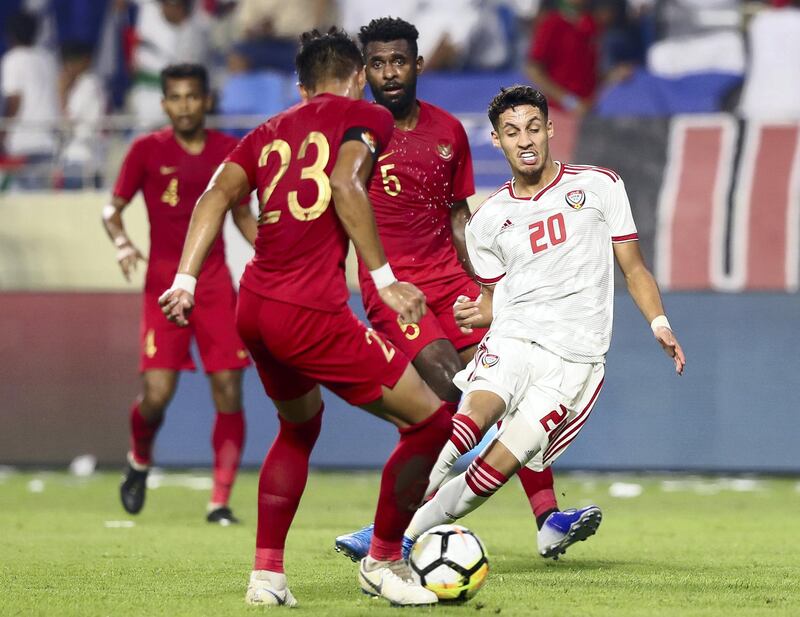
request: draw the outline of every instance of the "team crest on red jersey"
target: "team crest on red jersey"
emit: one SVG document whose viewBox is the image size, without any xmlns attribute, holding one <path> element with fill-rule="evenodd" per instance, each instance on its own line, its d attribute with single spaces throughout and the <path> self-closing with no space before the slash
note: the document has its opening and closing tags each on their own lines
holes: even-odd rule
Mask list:
<svg viewBox="0 0 800 617">
<path fill-rule="evenodd" d="M 376 138 L 374 136 L 370 131 L 364 130 L 361 135 L 362 141 L 367 145 L 370 150 L 370 152 L 374 154 L 376 150 L 377 144 Z"/>
<path fill-rule="evenodd" d="M 453 148 L 451 143 L 441 142 L 437 145 L 437 149 L 439 157 L 448 162 L 453 156 Z"/>
<path fill-rule="evenodd" d="M 579 189 L 568 192 L 566 195 L 565 199 L 568 205 L 574 209 L 580 209 L 584 205 L 586 197 L 584 190 Z"/>
</svg>

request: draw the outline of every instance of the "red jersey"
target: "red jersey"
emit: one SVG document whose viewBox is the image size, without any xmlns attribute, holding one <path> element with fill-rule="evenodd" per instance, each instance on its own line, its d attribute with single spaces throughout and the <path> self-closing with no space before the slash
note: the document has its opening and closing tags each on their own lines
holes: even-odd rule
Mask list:
<svg viewBox="0 0 800 617">
<path fill-rule="evenodd" d="M 546 13 L 537 21 L 528 54 L 528 58 L 541 64 L 548 75 L 555 83 L 581 98 L 591 97 L 597 87 L 599 32 L 598 25 L 590 13 L 584 13 L 574 22 L 567 20 L 557 9 Z M 559 106 L 554 101 L 553 106 Z"/>
<path fill-rule="evenodd" d="M 395 130 L 386 150 L 378 159 L 369 190 L 369 195 L 388 260 L 399 279 L 414 282 L 449 278 L 464 271 L 453 245 L 450 215 L 451 204 L 475 194 L 472 163 L 467 136 L 461 124 L 454 116 L 431 104 L 419 100 L 420 110 L 417 124 L 413 130 Z M 365 266 L 360 265 L 359 275 L 363 285 L 372 283 Z"/>
<path fill-rule="evenodd" d="M 124 160 L 113 191 L 114 195 L 130 201 L 140 189 L 143 193 L 150 223 L 150 250 L 144 291 L 160 293 L 170 286 L 178 267 L 191 216 L 196 203 L 206 188 L 214 172 L 237 143 L 235 138 L 213 130 L 207 130 L 204 148 L 199 154 L 190 154 L 178 143 L 170 127 L 136 138 Z M 223 237 L 221 233 L 213 244 L 201 273 L 201 279 L 211 276 L 221 268 L 226 268 Z"/>
<path fill-rule="evenodd" d="M 251 188 L 257 189 L 260 205 L 259 226 L 254 257 L 246 268 L 241 281 L 242 286 L 263 297 L 325 311 L 338 311 L 346 305 L 349 295 L 345 279 L 345 262 L 349 240 L 333 208 L 329 177 L 334 167 L 339 149 L 344 140 L 355 135 L 377 153 L 384 149 L 391 136 L 393 125 L 392 115 L 382 106 L 325 93 L 318 95 L 275 116 L 249 133 L 231 153 L 227 160 L 241 166 L 247 174 Z"/>
</svg>

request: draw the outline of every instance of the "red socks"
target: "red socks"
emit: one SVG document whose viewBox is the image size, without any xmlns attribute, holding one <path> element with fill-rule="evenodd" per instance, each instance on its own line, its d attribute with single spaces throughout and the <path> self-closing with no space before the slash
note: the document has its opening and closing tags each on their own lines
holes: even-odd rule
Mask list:
<svg viewBox="0 0 800 617">
<path fill-rule="evenodd" d="M 542 515 L 559 509 L 553 486 L 554 484 L 552 471 L 549 467 L 541 472 L 536 472 L 524 466 L 517 474 L 521 482 L 534 514 L 537 519 L 537 524 Z"/>
<path fill-rule="evenodd" d="M 138 400 L 131 408 L 129 417 L 130 421 L 131 449 L 134 461 L 141 465 L 152 465 L 152 449 L 154 440 L 163 419 L 163 415 L 154 422 L 150 423 L 141 415 Z"/>
<path fill-rule="evenodd" d="M 307 481 L 310 455 L 320 432 L 324 404 L 312 419 L 302 423 L 291 423 L 279 417 L 280 429 L 263 463 L 260 474 L 258 494 L 258 518 L 254 569 L 283 573 L 283 556 L 286 537 Z"/>
<path fill-rule="evenodd" d="M 442 404 L 436 412 L 423 421 L 400 430 L 400 440 L 384 467 L 375 519 L 374 532 L 369 554 L 374 559 L 383 561 L 400 559 L 402 536 L 424 496 L 430 472 L 442 448 L 449 438 L 452 430 L 452 418 L 446 404 Z"/>
<path fill-rule="evenodd" d="M 235 480 L 239 465 L 245 437 L 245 424 L 244 415 L 241 410 L 230 413 L 217 412 L 211 440 L 214 455 L 213 466 L 213 487 L 210 501 L 215 504 L 227 505 L 229 500 L 232 486 Z"/>
</svg>

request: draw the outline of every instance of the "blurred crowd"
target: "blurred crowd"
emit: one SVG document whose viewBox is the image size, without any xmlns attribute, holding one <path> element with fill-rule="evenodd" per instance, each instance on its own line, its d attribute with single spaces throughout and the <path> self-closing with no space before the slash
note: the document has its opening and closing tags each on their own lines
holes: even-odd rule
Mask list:
<svg viewBox="0 0 800 617">
<path fill-rule="evenodd" d="M 339 25 L 354 34 L 373 18 L 386 15 L 387 7 L 371 0 L 69 0 L 3 0 L 0 15 L 5 37 L 0 46 L 0 80 L 4 121 L 0 128 L 0 165 L 7 168 L 57 164 L 61 187 L 98 185 L 104 158 L 103 140 L 96 139 L 106 113 L 130 113 L 139 129 L 147 129 L 163 123 L 159 71 L 169 64 L 188 61 L 208 65 L 217 91 L 227 82 L 246 75 L 292 75 L 297 36 L 304 30 Z M 389 13 L 415 23 L 420 32 L 419 49 L 428 71 L 473 72 L 519 71 L 546 94 L 554 107 L 579 116 L 592 110 L 601 91 L 643 73 L 664 78 L 720 73 L 742 76 L 741 83 L 721 107 L 749 118 L 800 119 L 800 0 L 393 0 Z M 21 187 L 36 181 L 20 170 L 16 178 Z M 53 132 L 54 123 L 67 130 Z"/>
</svg>

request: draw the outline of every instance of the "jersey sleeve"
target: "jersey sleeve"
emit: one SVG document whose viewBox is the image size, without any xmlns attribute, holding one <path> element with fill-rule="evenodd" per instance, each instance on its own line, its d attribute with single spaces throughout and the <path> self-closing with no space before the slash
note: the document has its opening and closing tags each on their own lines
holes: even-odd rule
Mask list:
<svg viewBox="0 0 800 617">
<path fill-rule="evenodd" d="M 362 129 L 361 140 L 368 146 L 375 156 L 386 148 L 391 138 L 394 127 L 394 121 L 390 112 L 380 105 L 368 103 L 364 101 L 358 101 L 349 109 L 344 121 L 343 133 L 356 129 Z"/>
<path fill-rule="evenodd" d="M 123 162 L 113 190 L 113 195 L 124 199 L 130 201 L 133 197 L 143 186 L 146 172 L 146 164 L 148 156 L 148 149 L 146 139 L 137 139 L 132 144 Z"/>
<path fill-rule="evenodd" d="M 468 139 L 465 131 L 461 123 L 456 120 L 455 142 L 456 148 L 456 154 L 454 166 L 454 171 L 452 183 L 452 202 L 463 200 L 471 196 L 475 193 L 475 187 L 472 161 Z"/>
<path fill-rule="evenodd" d="M 256 173 L 258 165 L 258 158 L 256 155 L 255 143 L 258 129 L 254 129 L 243 138 L 230 152 L 222 163 L 232 162 L 240 166 L 246 173 L 251 191 L 256 187 Z"/>
<path fill-rule="evenodd" d="M 475 277 L 479 283 L 487 285 L 495 284 L 505 276 L 506 268 L 501 256 L 492 248 L 491 244 L 481 233 L 468 223 L 465 229 L 466 246 Z"/>
<path fill-rule="evenodd" d="M 226 160 L 227 162 L 227 157 L 235 148 L 239 142 L 236 138 L 224 133 L 219 133 L 223 138 L 223 148 L 228 151 L 225 159 L 223 159 L 223 165 Z M 245 206 L 249 207 L 251 195 L 252 191 L 250 191 L 241 200 L 238 205 L 241 206 Z"/>
<path fill-rule="evenodd" d="M 612 242 L 622 242 L 638 240 L 638 233 L 634 221 L 629 201 L 623 181 L 620 179 L 611 184 L 605 203 L 605 218 L 611 232 Z"/>
</svg>

